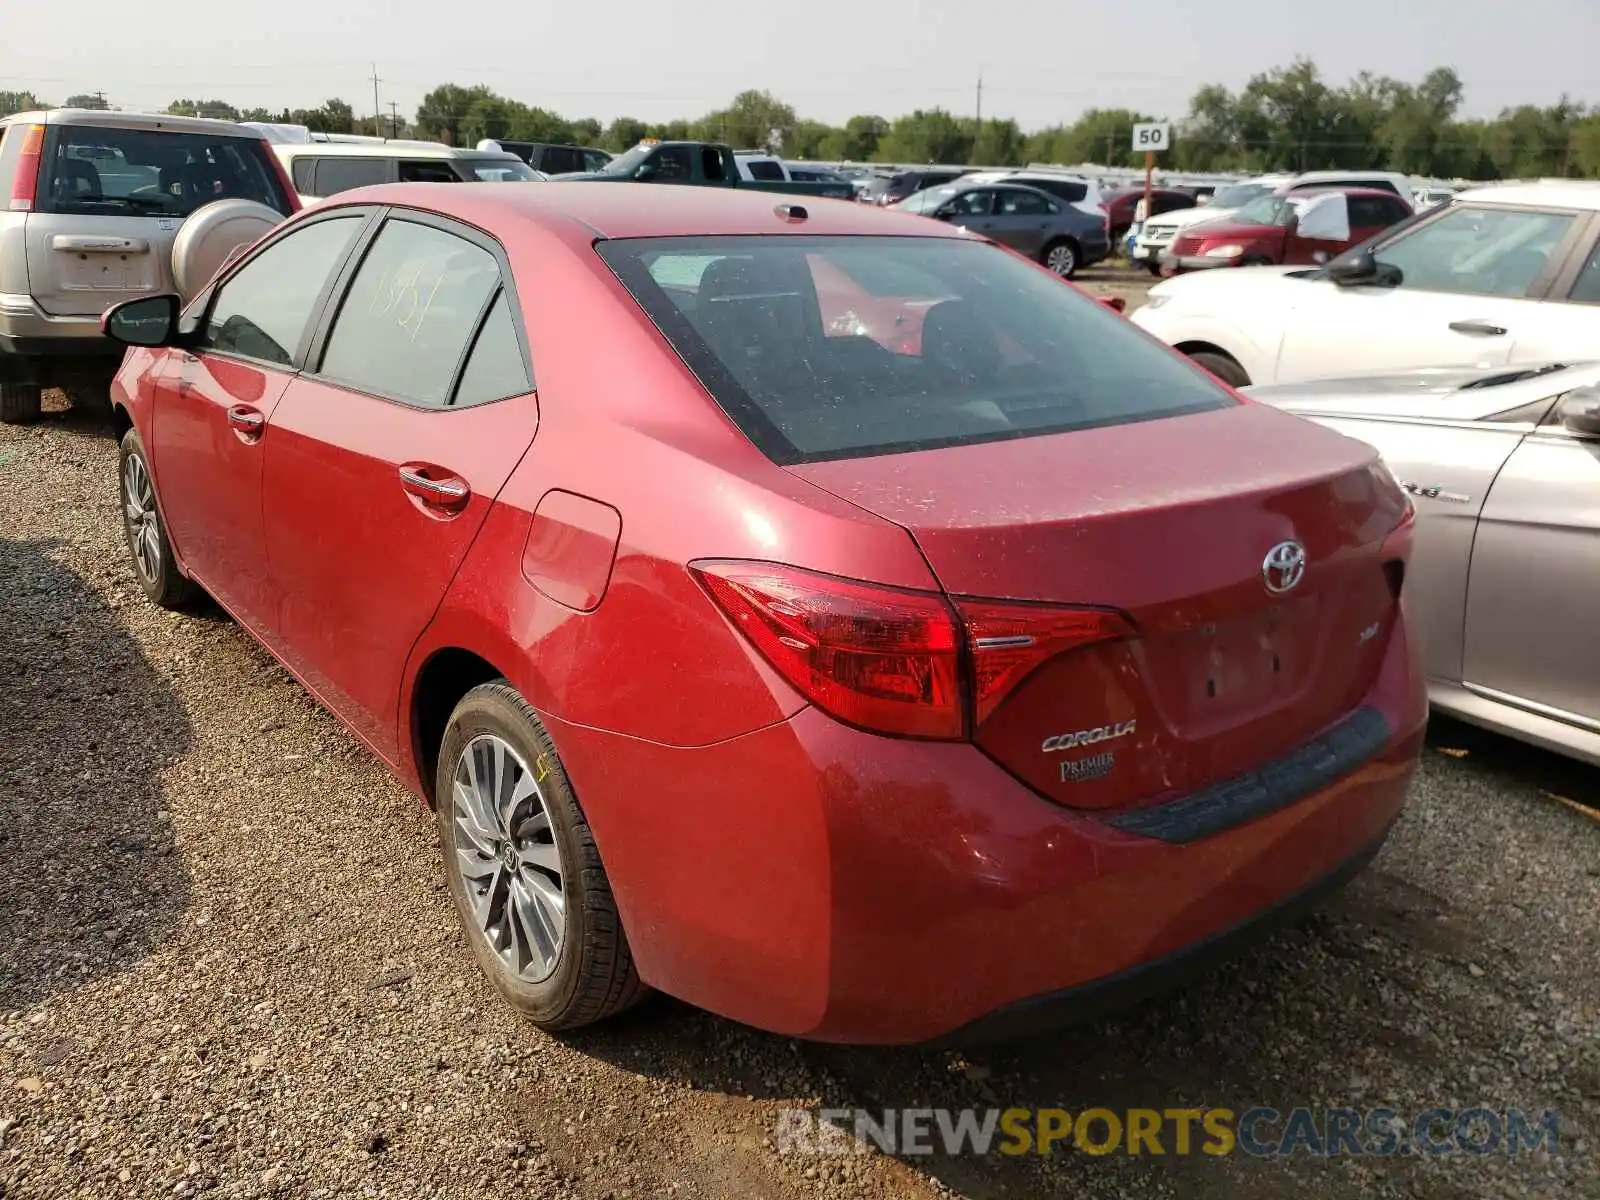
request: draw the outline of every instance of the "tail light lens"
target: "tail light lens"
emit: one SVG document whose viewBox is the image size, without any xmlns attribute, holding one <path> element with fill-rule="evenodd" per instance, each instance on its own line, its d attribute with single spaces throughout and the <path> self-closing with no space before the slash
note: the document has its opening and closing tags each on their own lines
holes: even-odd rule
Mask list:
<svg viewBox="0 0 1600 1200">
<path fill-rule="evenodd" d="M 36 201 L 39 176 L 42 168 L 42 152 L 45 129 L 44 125 L 34 124 L 23 127 L 21 131 L 21 152 L 17 161 L 11 187 L 9 211 L 31 211 Z"/>
<path fill-rule="evenodd" d="M 1100 642 L 1132 636 L 1135 631 L 1126 617 L 1111 609 L 1075 608 L 958 598 L 956 602 L 971 653 L 974 697 L 975 724 L 982 724 L 1007 695 L 1043 662 L 1065 651 Z"/>
<path fill-rule="evenodd" d="M 954 741 L 967 736 L 969 715 L 980 724 L 1032 670 L 1050 657 L 1076 647 L 1134 633 L 1127 619 L 1117 612 L 961 598 L 953 603 L 941 595 L 855 581 L 777 564 L 707 560 L 689 568 L 714 601 L 764 658 L 809 701 L 847 723 L 881 733 Z"/>
</svg>

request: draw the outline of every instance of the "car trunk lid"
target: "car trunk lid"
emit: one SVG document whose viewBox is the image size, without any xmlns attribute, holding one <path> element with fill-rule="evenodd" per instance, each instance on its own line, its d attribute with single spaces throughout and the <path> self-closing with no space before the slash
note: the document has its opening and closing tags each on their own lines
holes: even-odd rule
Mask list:
<svg viewBox="0 0 1600 1200">
<path fill-rule="evenodd" d="M 1035 667 L 975 724 L 974 740 L 997 761 L 1050 799 L 1080 808 L 1133 807 L 1194 791 L 1292 751 L 1358 708 L 1376 679 L 1397 603 L 1394 580 L 1379 551 L 1385 537 L 1402 519 L 1406 502 L 1366 446 L 1264 406 L 1249 405 L 1141 423 L 952 448 L 792 466 L 792 472 L 907 529 L 951 596 L 1002 599 L 1115 610 L 1131 619 L 1131 634 L 1067 649 Z M 1296 546 L 1304 550 L 1304 573 L 1292 579 Z"/>
</svg>

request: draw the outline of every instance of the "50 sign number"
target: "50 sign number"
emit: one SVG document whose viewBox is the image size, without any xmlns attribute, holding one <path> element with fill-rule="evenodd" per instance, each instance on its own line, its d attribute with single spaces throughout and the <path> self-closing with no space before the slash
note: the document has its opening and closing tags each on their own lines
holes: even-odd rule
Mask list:
<svg viewBox="0 0 1600 1200">
<path fill-rule="evenodd" d="M 1154 152 L 1163 151 L 1169 147 L 1171 138 L 1171 127 L 1169 122 L 1135 124 L 1132 128 L 1132 146 L 1135 151 Z"/>
</svg>

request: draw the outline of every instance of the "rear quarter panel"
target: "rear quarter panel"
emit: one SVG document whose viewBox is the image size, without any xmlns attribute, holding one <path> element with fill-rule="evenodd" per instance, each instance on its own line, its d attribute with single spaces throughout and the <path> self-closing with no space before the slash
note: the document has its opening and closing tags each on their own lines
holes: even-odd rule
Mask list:
<svg viewBox="0 0 1600 1200">
<path fill-rule="evenodd" d="M 1461 679 L 1466 596 L 1471 554 L 1479 515 L 1493 480 L 1523 435 L 1514 428 L 1489 424 L 1470 426 L 1411 423 L 1344 417 L 1314 417 L 1320 424 L 1372 445 L 1412 496 L 1417 515 L 1413 557 L 1408 568 L 1405 585 L 1429 678 L 1455 682 Z M 1438 488 L 1438 496 L 1424 494 Z"/>
</svg>

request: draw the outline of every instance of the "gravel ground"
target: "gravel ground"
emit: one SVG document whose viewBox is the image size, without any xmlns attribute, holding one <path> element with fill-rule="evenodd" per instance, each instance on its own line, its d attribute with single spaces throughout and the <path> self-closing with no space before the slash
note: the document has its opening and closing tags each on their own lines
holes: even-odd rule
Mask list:
<svg viewBox="0 0 1600 1200">
<path fill-rule="evenodd" d="M 37 428 L 0 428 L 0 1197 L 312 1196 L 609 1198 L 1000 1197 L 1483 1197 L 1600 1195 L 1592 1148 L 1600 1131 L 1600 820 L 1580 806 L 1600 801 L 1597 774 L 1457 726 L 1437 727 L 1408 811 L 1378 863 L 1313 920 L 1177 994 L 1085 1029 L 984 1054 L 814 1046 L 763 1035 L 661 999 L 600 1031 L 554 1039 L 517 1022 L 482 983 L 458 934 L 426 814 L 255 644 L 216 612 L 173 617 L 146 604 L 126 563 L 116 518 L 113 441 L 89 418 L 55 411 Z M 1320 1160 L 1190 1156 L 807 1157 L 777 1154 L 772 1135 L 782 1107 L 1250 1107 L 1255 1104 L 1560 1109 L 1560 1155 Z"/>
</svg>

